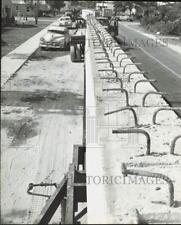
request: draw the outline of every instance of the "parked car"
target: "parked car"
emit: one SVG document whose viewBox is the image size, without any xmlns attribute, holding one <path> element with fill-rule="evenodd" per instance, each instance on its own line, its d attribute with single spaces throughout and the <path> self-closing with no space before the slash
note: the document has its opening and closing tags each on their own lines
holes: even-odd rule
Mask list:
<svg viewBox="0 0 181 225">
<path fill-rule="evenodd" d="M 121 14 L 117 17 L 119 21 L 128 21 L 129 17 L 129 16 L 123 13 Z"/>
<path fill-rule="evenodd" d="M 41 49 L 50 49 L 48 48 L 59 49 L 63 48 L 65 49 L 69 46 L 70 40 L 70 36 L 69 31 L 67 27 L 51 26 L 50 26 L 47 31 L 47 32 L 44 36 L 40 38 L 40 45 Z"/>
<path fill-rule="evenodd" d="M 70 28 L 71 26 L 72 28 L 72 21 L 70 16 L 64 16 L 60 18 L 59 21 L 59 26 L 65 26 Z"/>
</svg>

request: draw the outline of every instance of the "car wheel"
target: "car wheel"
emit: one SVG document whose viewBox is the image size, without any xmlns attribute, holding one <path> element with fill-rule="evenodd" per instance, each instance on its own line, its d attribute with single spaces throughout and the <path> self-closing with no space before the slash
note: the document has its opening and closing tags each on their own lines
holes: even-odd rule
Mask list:
<svg viewBox="0 0 181 225">
<path fill-rule="evenodd" d="M 70 49 L 71 61 L 74 62 L 76 58 L 76 55 L 75 46 L 70 46 Z"/>
<path fill-rule="evenodd" d="M 81 52 L 80 47 L 81 46 L 77 45 L 76 52 L 76 58 L 79 63 L 81 60 Z"/>
</svg>

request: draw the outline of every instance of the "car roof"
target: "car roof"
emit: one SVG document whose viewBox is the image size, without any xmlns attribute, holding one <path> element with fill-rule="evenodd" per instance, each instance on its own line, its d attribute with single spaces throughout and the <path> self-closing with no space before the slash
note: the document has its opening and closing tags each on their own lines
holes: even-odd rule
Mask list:
<svg viewBox="0 0 181 225">
<path fill-rule="evenodd" d="M 59 27 L 61 26 L 51 26 L 47 29 L 49 30 L 53 30 L 62 31 L 66 31 L 67 29 L 67 27 L 63 26 Z"/>
</svg>

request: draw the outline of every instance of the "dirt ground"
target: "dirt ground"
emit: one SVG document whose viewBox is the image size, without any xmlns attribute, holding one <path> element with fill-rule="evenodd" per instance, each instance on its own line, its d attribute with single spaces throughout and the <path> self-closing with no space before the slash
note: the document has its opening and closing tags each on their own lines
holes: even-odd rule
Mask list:
<svg viewBox="0 0 181 225">
<path fill-rule="evenodd" d="M 72 160 L 73 144 L 82 144 L 83 84 L 83 63 L 71 63 L 70 58 L 69 51 L 42 51 L 38 50 L 16 75 L 13 79 L 8 82 L 2 91 L 1 100 L 2 104 L 1 121 L 1 150 L 1 190 L 3 194 L 1 197 L 1 216 L 3 224 L 12 223 L 22 224 L 33 223 L 34 219 L 38 216 L 47 199 L 46 197 L 35 196 L 27 194 L 28 184 L 45 182 L 52 183 L 59 183 L 67 171 L 69 164 Z M 41 187 L 33 189 L 34 192 L 38 193 L 51 195 L 56 187 Z M 56 213 L 59 215 L 52 222 L 58 222 L 61 213 Z"/>
</svg>

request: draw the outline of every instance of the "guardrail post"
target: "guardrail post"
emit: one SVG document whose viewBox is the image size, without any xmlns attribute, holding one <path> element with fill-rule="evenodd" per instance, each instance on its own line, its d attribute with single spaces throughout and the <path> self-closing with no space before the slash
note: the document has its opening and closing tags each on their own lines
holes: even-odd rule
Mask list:
<svg viewBox="0 0 181 225">
<path fill-rule="evenodd" d="M 127 169 L 125 163 L 122 163 L 121 168 L 122 166 L 122 173 L 124 176 L 131 175 L 141 176 L 152 177 L 158 178 L 163 180 L 166 181 L 169 187 L 169 200 L 168 205 L 172 207 L 174 206 L 174 186 L 171 179 L 163 174 L 150 172 L 141 170 L 137 170 Z"/>
<path fill-rule="evenodd" d="M 150 148 L 151 142 L 149 133 L 142 129 L 134 128 L 121 128 L 123 129 L 113 130 L 112 131 L 113 134 L 124 133 L 135 133 L 139 134 L 140 133 L 145 135 L 147 139 L 147 148 L 146 155 L 150 155 Z"/>
<path fill-rule="evenodd" d="M 162 92 L 158 92 L 151 91 L 147 92 L 143 97 L 142 104 L 143 108 L 145 105 L 145 101 L 147 96 L 151 94 L 162 95 L 160 96 L 165 95 L 168 93 Z"/>
<path fill-rule="evenodd" d="M 133 114 L 135 125 L 136 127 L 140 126 L 138 125 L 138 121 L 137 116 L 135 110 L 131 107 L 123 107 L 123 108 L 116 110 L 105 113 L 104 115 L 108 115 L 122 111 L 126 110 L 130 110 Z"/>
<path fill-rule="evenodd" d="M 141 80 L 137 81 L 134 85 L 134 93 L 136 93 L 136 88 L 138 84 L 138 83 L 151 82 L 156 82 L 156 80 L 154 79 L 149 79 L 147 80 Z"/>
<path fill-rule="evenodd" d="M 174 154 L 175 145 L 177 140 L 180 138 L 181 138 L 181 135 L 176 136 L 173 140 L 172 139 L 170 150 L 170 154 Z"/>
</svg>

